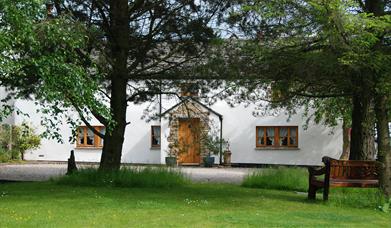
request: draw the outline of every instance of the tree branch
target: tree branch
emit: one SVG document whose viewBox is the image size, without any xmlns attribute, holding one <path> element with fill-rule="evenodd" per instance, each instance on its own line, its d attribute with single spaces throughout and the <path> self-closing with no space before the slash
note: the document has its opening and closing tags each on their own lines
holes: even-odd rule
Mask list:
<svg viewBox="0 0 391 228">
<path fill-rule="evenodd" d="M 324 98 L 341 97 L 346 97 L 351 96 L 353 95 L 349 93 L 333 94 L 315 94 L 305 93 L 296 92 L 292 93 L 296 95 L 297 96 L 299 96 L 313 98 Z"/>
<path fill-rule="evenodd" d="M 79 116 L 84 124 L 91 130 L 92 130 L 94 134 L 98 135 L 100 138 L 104 139 L 105 135 L 95 129 L 79 111 L 78 110 Z"/>
</svg>

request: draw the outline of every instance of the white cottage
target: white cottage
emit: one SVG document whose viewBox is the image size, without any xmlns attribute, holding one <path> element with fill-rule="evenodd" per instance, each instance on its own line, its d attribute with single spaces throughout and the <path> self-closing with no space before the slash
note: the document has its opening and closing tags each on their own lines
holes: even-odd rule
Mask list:
<svg viewBox="0 0 391 228">
<path fill-rule="evenodd" d="M 322 156 L 338 158 L 342 155 L 342 127 L 332 128 L 310 123 L 307 129 L 303 128 L 305 121 L 300 110 L 290 118 L 284 113 L 267 116 L 253 116 L 254 106 L 240 105 L 232 108 L 224 101 L 219 101 L 210 106 L 202 103 L 196 97 L 184 96 L 179 100 L 163 96 L 157 104 L 161 106 L 156 110 L 161 110 L 162 118 L 150 122 L 140 119 L 149 104 L 129 105 L 127 113 L 127 121 L 131 122 L 126 129 L 122 157 L 122 163 L 153 164 L 164 164 L 167 153 L 181 151 L 178 155 L 178 161 L 182 164 L 202 164 L 201 157 L 206 151 L 200 143 L 195 143 L 204 133 L 215 134 L 229 141 L 229 148 L 232 153 L 231 163 L 240 165 L 261 164 L 309 165 L 320 165 Z M 68 143 L 72 128 L 64 122 L 59 133 L 63 136 L 64 144 L 59 143 L 55 140 L 44 139 L 40 148 L 25 154 L 25 160 L 56 161 L 67 161 L 71 150 L 75 151 L 76 161 L 93 162 L 100 162 L 103 141 L 85 126 L 80 126 L 77 143 Z M 41 116 L 36 113 L 36 106 L 33 101 L 23 100 L 15 100 L 9 103 L 21 111 L 29 113 L 29 117 L 14 115 L 7 119 L 8 123 L 19 124 L 26 121 L 36 128 L 38 133 L 46 130 L 40 125 Z M 92 124 L 98 131 L 105 132 L 104 128 L 98 121 L 93 120 Z M 220 155 L 216 155 L 215 164 L 221 162 Z M 0 93 L 4 96 L 5 91 L 1 89 Z"/>
</svg>

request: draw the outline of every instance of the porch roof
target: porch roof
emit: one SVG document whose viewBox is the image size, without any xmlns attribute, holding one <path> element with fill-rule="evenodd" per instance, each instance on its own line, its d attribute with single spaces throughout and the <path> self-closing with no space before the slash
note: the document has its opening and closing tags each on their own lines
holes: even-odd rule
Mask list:
<svg viewBox="0 0 391 228">
<path fill-rule="evenodd" d="M 201 106 L 210 112 L 214 114 L 219 117 L 220 121 L 223 117 L 223 115 L 215 111 L 206 105 L 197 100 L 190 96 L 183 98 L 182 100 L 161 114 L 161 116 L 164 116 L 185 102 L 190 100 L 193 101 Z"/>
</svg>

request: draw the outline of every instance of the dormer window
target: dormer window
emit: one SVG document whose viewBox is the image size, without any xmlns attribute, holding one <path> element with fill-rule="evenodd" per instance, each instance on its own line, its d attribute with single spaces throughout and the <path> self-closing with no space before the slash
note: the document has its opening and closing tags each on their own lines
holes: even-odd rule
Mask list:
<svg viewBox="0 0 391 228">
<path fill-rule="evenodd" d="M 184 83 L 180 86 L 181 90 L 181 96 L 188 97 L 188 96 L 197 97 L 199 96 L 199 89 L 197 84 L 193 83 Z"/>
</svg>

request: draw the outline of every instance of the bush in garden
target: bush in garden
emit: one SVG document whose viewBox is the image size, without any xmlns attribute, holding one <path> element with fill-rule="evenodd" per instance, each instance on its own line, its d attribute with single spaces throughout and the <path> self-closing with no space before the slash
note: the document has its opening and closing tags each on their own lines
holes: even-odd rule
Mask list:
<svg viewBox="0 0 391 228">
<path fill-rule="evenodd" d="M 40 146 L 41 142 L 41 137 L 35 133 L 34 129 L 26 123 L 22 123 L 20 126 L 4 124 L 0 127 L 0 162 L 6 162 L 12 160 L 24 159 L 24 155 L 26 151 L 32 149 L 36 149 Z"/>
</svg>

